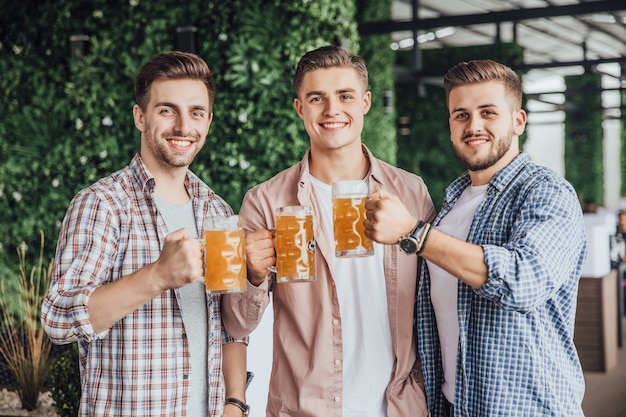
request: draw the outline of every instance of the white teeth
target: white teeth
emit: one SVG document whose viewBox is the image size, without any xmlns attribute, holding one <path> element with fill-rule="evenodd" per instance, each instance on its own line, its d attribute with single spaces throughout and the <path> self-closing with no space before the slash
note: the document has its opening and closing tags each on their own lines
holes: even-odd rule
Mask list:
<svg viewBox="0 0 626 417">
<path fill-rule="evenodd" d="M 330 128 L 328 129 L 343 127 L 344 125 L 344 123 L 325 123 L 327 124 L 323 124 L 324 129 L 325 128 Z"/>
<path fill-rule="evenodd" d="M 192 143 L 190 141 L 172 140 L 171 139 L 171 143 L 175 144 L 174 145 L 182 147 L 188 146 Z"/>
</svg>

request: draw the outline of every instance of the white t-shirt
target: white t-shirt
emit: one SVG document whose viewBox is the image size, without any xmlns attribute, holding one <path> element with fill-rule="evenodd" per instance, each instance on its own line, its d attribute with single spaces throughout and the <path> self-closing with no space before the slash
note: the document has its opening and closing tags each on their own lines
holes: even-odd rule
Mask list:
<svg viewBox="0 0 626 417">
<path fill-rule="evenodd" d="M 458 279 L 431 262 L 427 261 L 431 279 L 431 300 L 435 313 L 442 354 L 444 381 L 442 385 L 442 390 L 446 398 L 450 403 L 454 402 L 455 383 L 459 328 L 457 313 Z M 465 189 L 450 212 L 445 216 L 437 226 L 438 230 L 462 240 L 466 240 L 470 229 L 474 214 L 480 203 L 484 201 L 489 184 L 478 186 L 471 186 Z"/>
<path fill-rule="evenodd" d="M 334 236 L 332 224 L 332 186 L 325 184 L 311 176 L 317 198 L 322 211 L 323 225 L 332 240 L 331 244 L 333 256 L 331 260 L 331 268 L 339 301 L 342 326 L 343 354 L 343 417 L 387 417 L 387 407 L 384 394 L 392 373 L 394 358 L 391 340 L 384 268 L 384 246 L 374 243 L 374 256 L 351 258 L 335 258 L 334 253 Z"/>
</svg>

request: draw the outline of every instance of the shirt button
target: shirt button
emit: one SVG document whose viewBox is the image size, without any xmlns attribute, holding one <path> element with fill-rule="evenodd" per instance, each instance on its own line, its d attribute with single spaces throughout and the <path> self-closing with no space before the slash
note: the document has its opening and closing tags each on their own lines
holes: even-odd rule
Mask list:
<svg viewBox="0 0 626 417">
<path fill-rule="evenodd" d="M 339 320 L 337 319 L 333 319 L 332 323 L 333 325 L 337 325 L 339 322 Z"/>
<path fill-rule="evenodd" d="M 183 376 L 183 380 L 187 380 L 189 375 L 188 374 L 184 374 Z"/>
<path fill-rule="evenodd" d="M 337 359 L 334 361 L 335 365 L 340 365 L 341 363 L 342 362 L 338 359 Z"/>
<path fill-rule="evenodd" d="M 336 402 L 340 402 L 341 401 L 341 397 L 337 396 L 334 398 L 335 403 Z"/>
<path fill-rule="evenodd" d="M 185 339 L 187 338 L 187 334 L 186 333 L 182 333 L 182 338 Z"/>
</svg>

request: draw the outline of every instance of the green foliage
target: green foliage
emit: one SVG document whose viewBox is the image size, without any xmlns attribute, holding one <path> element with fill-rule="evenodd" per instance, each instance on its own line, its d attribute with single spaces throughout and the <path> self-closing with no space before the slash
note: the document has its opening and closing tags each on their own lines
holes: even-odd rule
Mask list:
<svg viewBox="0 0 626 417">
<path fill-rule="evenodd" d="M 588 72 L 584 74 L 565 77 L 566 93 L 565 126 L 565 177 L 574 187 L 577 191 L 581 202 L 585 200 L 592 200 L 601 206 L 604 200 L 603 142 L 603 130 L 602 126 L 603 116 L 601 97 L 601 74 Z"/>
<path fill-rule="evenodd" d="M 78 346 L 75 342 L 67 349 L 63 351 L 62 355 L 55 360 L 51 367 L 49 375 L 49 384 L 52 398 L 55 403 L 55 408 L 59 417 L 74 417 L 78 416 L 80 401 L 81 390 L 78 351 Z"/>
<path fill-rule="evenodd" d="M 224 3 L 195 0 L 183 3 L 168 0 L 149 2 L 144 0 L 44 1 L 27 0 L 6 5 L 0 18 L 0 103 L 5 111 L 0 127 L 0 265 L 15 265 L 14 247 L 36 245 L 39 229 L 55 239 L 70 199 L 82 188 L 126 165 L 139 149 L 139 134 L 134 126 L 132 116 L 134 78 L 141 64 L 154 54 L 176 48 L 176 27 L 190 25 L 197 27 L 197 52 L 215 72 L 217 87 L 214 121 L 204 150 L 199 154 L 191 168 L 231 204 L 237 212 L 245 190 L 300 160 L 308 146 L 308 139 L 293 107 L 292 76 L 297 60 L 307 51 L 326 44 L 346 43 L 356 50 L 359 46 L 354 1 L 316 0 L 301 2 L 270 0 L 235 0 Z M 69 37 L 77 33 L 89 36 L 82 55 L 71 57 Z M 46 254 L 52 257 L 54 245 L 48 245 Z M 373 109 L 368 117 L 377 120 L 377 109 Z"/>
<path fill-rule="evenodd" d="M 417 92 L 404 94 L 398 97 L 398 109 L 404 109 L 400 116 L 408 120 L 409 135 L 399 136 L 398 166 L 421 175 L 429 189 L 432 200 L 436 207 L 440 207 L 445 195 L 445 187 L 465 170 L 454 153 L 450 140 L 447 108 L 442 88 L 431 85 L 424 85 L 422 89 L 422 95 L 416 98 Z M 397 88 L 397 91 L 416 91 L 418 86 L 412 85 L 409 87 Z"/>
<path fill-rule="evenodd" d="M 19 293 L 20 278 L 18 272 L 5 265 L 0 264 L 0 285 L 7 294 L 15 295 Z M 16 296 L 11 296 L 2 301 L 4 303 L 3 308 L 12 316 L 20 318 L 23 313 L 20 308 L 18 300 Z M 1 311 L 0 314 L 4 314 Z"/>
<path fill-rule="evenodd" d="M 366 117 L 362 140 L 376 156 L 392 164 L 396 163 L 397 146 L 396 137 L 397 133 L 395 123 L 395 110 L 388 112 L 385 107 L 394 108 L 393 98 L 395 89 L 393 68 L 394 62 L 394 52 L 390 49 L 391 35 L 370 35 L 361 39 L 360 46 L 360 55 L 365 59 L 368 69 L 370 84 L 370 89 L 372 93 L 372 108 Z M 391 20 L 392 0 L 358 0 L 357 5 L 357 21 L 362 22 Z M 386 100 L 391 102 L 386 106 Z"/>
<path fill-rule="evenodd" d="M 626 127 L 625 125 L 626 121 L 626 117 L 623 116 L 626 115 L 626 90 L 623 90 L 620 92 L 621 96 L 621 115 L 622 113 L 620 128 L 621 126 L 620 143 L 620 180 L 621 178 L 620 187 L 620 194 L 622 197 L 626 196 Z"/>
</svg>

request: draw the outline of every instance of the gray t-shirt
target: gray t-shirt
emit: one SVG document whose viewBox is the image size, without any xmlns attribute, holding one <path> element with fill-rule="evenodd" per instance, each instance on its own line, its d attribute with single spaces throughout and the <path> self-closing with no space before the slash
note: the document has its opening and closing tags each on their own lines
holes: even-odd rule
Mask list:
<svg viewBox="0 0 626 417">
<path fill-rule="evenodd" d="M 207 359 L 208 333 L 207 325 L 208 321 L 205 288 L 202 281 L 196 281 L 179 289 L 181 303 L 180 308 L 189 346 L 190 360 L 188 416 L 204 416 L 208 415 Z M 193 238 L 198 236 L 192 202 L 191 200 L 183 205 L 171 204 L 155 197 L 156 204 L 170 233 L 185 227 L 189 236 Z"/>
</svg>

